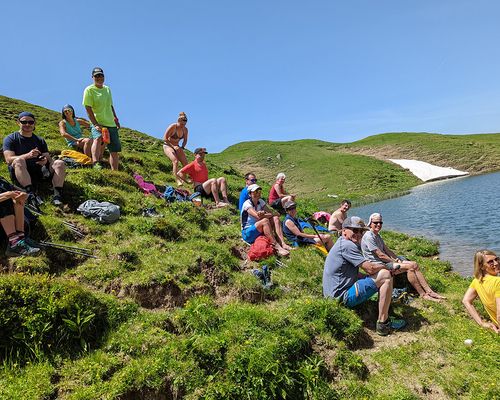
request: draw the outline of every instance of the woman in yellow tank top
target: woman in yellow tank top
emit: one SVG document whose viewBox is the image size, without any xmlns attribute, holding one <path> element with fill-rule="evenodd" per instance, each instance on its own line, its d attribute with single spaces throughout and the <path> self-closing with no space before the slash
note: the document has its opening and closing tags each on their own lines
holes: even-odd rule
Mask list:
<svg viewBox="0 0 500 400">
<path fill-rule="evenodd" d="M 487 250 L 479 250 L 474 257 L 474 279 L 466 292 L 462 301 L 465 307 L 473 319 L 482 327 L 492 330 L 500 335 L 500 329 L 499 325 L 500 317 L 500 276 L 498 276 L 500 269 L 499 258 L 494 252 Z M 484 321 L 474 307 L 473 302 L 478 296 L 491 319 L 491 321 Z"/>
</svg>

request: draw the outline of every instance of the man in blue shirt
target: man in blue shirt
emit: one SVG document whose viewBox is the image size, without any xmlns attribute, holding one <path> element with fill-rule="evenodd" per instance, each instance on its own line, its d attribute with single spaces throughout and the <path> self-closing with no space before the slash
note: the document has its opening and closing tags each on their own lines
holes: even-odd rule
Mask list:
<svg viewBox="0 0 500 400">
<path fill-rule="evenodd" d="M 345 219 L 342 225 L 342 236 L 338 239 L 326 258 L 323 275 L 323 296 L 337 299 L 350 308 L 354 307 L 366 301 L 378 291 L 379 297 L 378 319 L 376 325 L 377 334 L 384 336 L 390 333 L 391 329 L 397 329 L 405 325 L 404 321 L 399 320 L 390 322 L 388 314 L 393 288 L 392 271 L 401 268 L 396 264 L 376 264 L 369 261 L 363 256 L 360 247 L 363 234 L 368 229 L 361 218 L 354 216 Z M 362 277 L 358 276 L 360 266 L 368 275 Z"/>
<path fill-rule="evenodd" d="M 12 133 L 4 138 L 3 146 L 5 159 L 9 167 L 9 171 L 14 182 L 16 181 L 30 194 L 36 195 L 34 187 L 43 180 L 51 179 L 54 192 L 53 203 L 58 206 L 62 205 L 62 193 L 65 177 L 65 163 L 61 160 L 52 160 L 49 153 L 47 145 L 44 139 L 34 134 L 35 126 L 35 116 L 29 112 L 21 112 L 18 117 L 19 131 Z"/>
<path fill-rule="evenodd" d="M 255 174 L 252 172 L 250 172 L 245 175 L 245 186 L 240 193 L 238 209 L 241 211 L 243 204 L 246 200 L 250 199 L 250 196 L 248 192 L 248 186 L 249 186 L 256 183 L 257 181 Z"/>
</svg>

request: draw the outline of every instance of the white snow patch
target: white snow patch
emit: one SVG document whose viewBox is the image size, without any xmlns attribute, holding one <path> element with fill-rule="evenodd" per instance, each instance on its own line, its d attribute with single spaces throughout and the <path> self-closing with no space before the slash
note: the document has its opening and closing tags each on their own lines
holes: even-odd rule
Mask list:
<svg viewBox="0 0 500 400">
<path fill-rule="evenodd" d="M 468 172 L 461 171 L 453 168 L 447 167 L 442 167 L 436 166 L 426 162 L 416 160 L 398 159 L 389 159 L 389 161 L 397 164 L 406 169 L 410 170 L 414 175 L 420 179 L 425 182 L 435 180 L 461 176 L 468 175 Z"/>
</svg>

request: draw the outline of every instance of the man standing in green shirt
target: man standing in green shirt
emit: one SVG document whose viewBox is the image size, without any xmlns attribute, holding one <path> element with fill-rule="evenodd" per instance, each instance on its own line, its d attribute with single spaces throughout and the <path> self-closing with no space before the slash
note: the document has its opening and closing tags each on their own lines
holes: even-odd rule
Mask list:
<svg viewBox="0 0 500 400">
<path fill-rule="evenodd" d="M 85 107 L 89 118 L 92 123 L 91 132 L 93 140 L 98 140 L 103 144 L 102 133 L 102 129 L 107 128 L 109 132 L 110 140 L 108 147 L 110 153 L 109 162 L 112 170 L 118 170 L 119 160 L 119 153 L 121 150 L 121 144 L 119 139 L 118 130 L 120 126 L 118 118 L 114 109 L 110 88 L 104 84 L 104 73 L 101 67 L 95 67 L 92 72 L 93 84 L 86 87 L 83 96 L 83 104 Z"/>
</svg>

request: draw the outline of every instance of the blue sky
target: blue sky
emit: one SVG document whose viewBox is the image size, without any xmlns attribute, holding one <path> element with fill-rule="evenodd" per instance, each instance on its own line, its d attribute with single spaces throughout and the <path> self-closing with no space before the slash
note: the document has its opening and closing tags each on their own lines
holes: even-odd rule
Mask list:
<svg viewBox="0 0 500 400">
<path fill-rule="evenodd" d="M 204 145 L 210 151 L 219 151 L 240 141 L 267 139 L 286 140 L 313 138 L 335 142 L 350 142 L 376 133 L 406 131 L 452 133 L 500 132 L 500 82 L 498 78 L 500 29 L 500 3 L 495 1 L 432 0 L 396 1 L 353 0 L 349 1 L 201 1 L 186 0 L 180 1 L 44 1 L 24 0 L 21 5 L 12 1 L 3 3 L 0 41 L 3 55 L 0 65 L 0 94 L 58 110 L 66 103 L 74 105 L 79 115 L 85 116 L 81 101 L 83 88 L 91 82 L 91 69 L 100 65 L 106 73 L 106 82 L 112 89 L 116 110 L 123 125 L 160 137 L 181 110 L 188 114 L 190 134 L 188 149 Z"/>
</svg>

